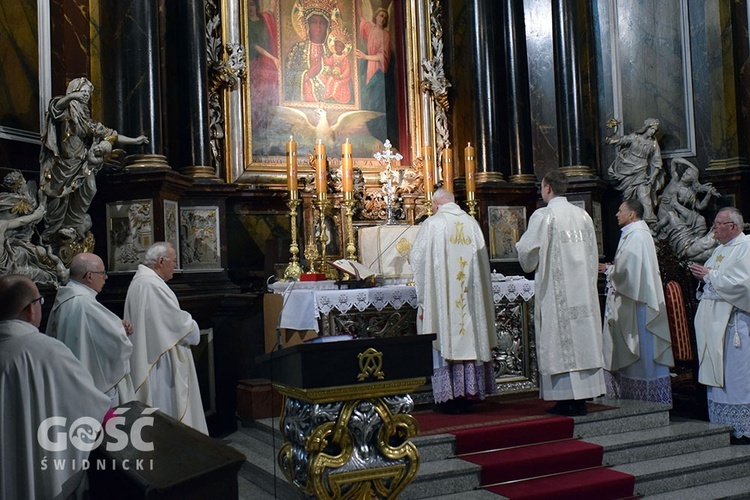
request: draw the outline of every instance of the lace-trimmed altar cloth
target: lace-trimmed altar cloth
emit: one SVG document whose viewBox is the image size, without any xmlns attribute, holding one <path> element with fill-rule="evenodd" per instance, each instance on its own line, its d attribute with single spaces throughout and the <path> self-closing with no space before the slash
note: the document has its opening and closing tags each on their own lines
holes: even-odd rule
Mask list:
<svg viewBox="0 0 750 500">
<path fill-rule="evenodd" d="M 321 289 L 315 289 L 307 283 L 305 289 L 297 289 L 296 286 L 303 283 L 291 283 L 275 284 L 269 287 L 271 291 L 285 295 L 279 327 L 300 330 L 312 329 L 318 331 L 317 320 L 334 310 L 345 313 L 353 309 L 361 312 L 372 306 L 380 312 L 387 306 L 399 309 L 406 305 L 413 308 L 417 307 L 416 289 L 412 286 L 400 285 L 358 289 L 340 290 L 330 289 L 329 284 L 323 284 Z M 526 302 L 534 296 L 534 282 L 523 278 L 506 278 L 506 281 L 493 281 L 493 302 L 497 304 L 505 300 L 514 301 L 520 297 Z"/>
</svg>

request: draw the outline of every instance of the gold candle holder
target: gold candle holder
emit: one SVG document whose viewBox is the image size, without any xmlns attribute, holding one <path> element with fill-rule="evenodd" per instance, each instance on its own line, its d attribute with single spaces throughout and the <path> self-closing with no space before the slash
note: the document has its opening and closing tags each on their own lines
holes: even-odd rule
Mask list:
<svg viewBox="0 0 750 500">
<path fill-rule="evenodd" d="M 299 247 L 297 241 L 297 208 L 300 203 L 295 189 L 294 191 L 290 191 L 290 198 L 287 204 L 290 210 L 289 212 L 291 228 L 291 243 L 289 249 L 291 255 L 290 262 L 284 272 L 284 280 L 295 280 L 299 279 L 302 269 L 300 265 L 298 256 L 299 252 Z"/>
<path fill-rule="evenodd" d="M 477 218 L 476 206 L 477 204 L 474 191 L 467 191 L 467 199 L 466 203 L 469 209 L 469 213 L 472 217 Z"/>
<path fill-rule="evenodd" d="M 357 261 L 356 247 L 354 243 L 353 218 L 353 209 L 355 202 L 353 197 L 353 193 L 345 190 L 344 195 L 343 203 L 345 210 L 347 237 L 346 254 L 348 260 Z"/>
<path fill-rule="evenodd" d="M 428 216 L 432 216 L 433 215 L 432 206 L 433 205 L 432 200 L 433 194 L 431 190 L 426 190 L 425 193 L 425 198 L 423 204 L 425 206 L 426 212 Z"/>
<path fill-rule="evenodd" d="M 326 246 L 328 239 L 326 234 L 325 219 L 325 215 L 331 204 L 327 198 L 326 193 L 319 194 L 314 203 L 315 207 L 318 212 L 318 227 L 319 229 L 318 240 L 320 260 L 320 272 L 324 273 L 327 279 L 336 279 L 336 273 L 327 262 L 326 253 Z"/>
</svg>

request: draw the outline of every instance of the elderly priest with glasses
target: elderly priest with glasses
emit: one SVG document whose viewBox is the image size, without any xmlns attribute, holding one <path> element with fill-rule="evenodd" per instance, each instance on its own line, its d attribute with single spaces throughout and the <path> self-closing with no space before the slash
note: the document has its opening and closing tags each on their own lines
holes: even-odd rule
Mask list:
<svg viewBox="0 0 750 500">
<path fill-rule="evenodd" d="M 689 266 L 691 273 L 700 281 L 698 294 L 700 302 L 695 318 L 696 341 L 699 358 L 699 382 L 708 386 L 707 393 L 709 420 L 713 423 L 732 425 L 734 429 L 731 438 L 732 444 L 750 444 L 750 331 L 750 238 L 743 233 L 744 221 L 740 211 L 732 207 L 724 207 L 717 213 L 713 226 L 714 236 L 720 244 L 703 266 L 694 263 Z"/>
<path fill-rule="evenodd" d="M 81 450 L 67 434 L 75 422 L 75 437 L 88 433 L 95 435 L 108 412 L 110 403 L 109 398 L 95 386 L 92 377 L 64 344 L 39 332 L 38 328 L 41 322 L 43 298 L 32 281 L 23 276 L 7 275 L 0 278 L 0 389 L 3 407 L 0 416 L 0 498 L 17 499 L 50 498 L 68 498 L 83 494 L 87 486 L 81 461 L 88 458 L 89 452 Z"/>
</svg>

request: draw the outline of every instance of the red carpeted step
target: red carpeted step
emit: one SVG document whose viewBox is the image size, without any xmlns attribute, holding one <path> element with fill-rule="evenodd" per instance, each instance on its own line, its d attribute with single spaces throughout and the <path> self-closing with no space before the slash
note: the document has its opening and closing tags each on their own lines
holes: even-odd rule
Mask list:
<svg viewBox="0 0 750 500">
<path fill-rule="evenodd" d="M 462 459 L 482 466 L 482 484 L 485 485 L 565 472 L 581 469 L 602 466 L 603 450 L 602 446 L 571 439 L 564 441 L 526 446 L 509 449 L 466 456 L 461 456 Z"/>
<path fill-rule="evenodd" d="M 491 426 L 451 431 L 456 437 L 456 454 L 472 453 L 479 451 L 505 448 L 564 439 L 572 437 L 574 425 L 573 419 L 568 417 L 550 417 Z"/>
<path fill-rule="evenodd" d="M 633 476 L 604 468 L 581 471 L 507 484 L 488 487 L 486 490 L 507 497 L 512 500 L 548 500 L 552 498 L 556 500 L 612 500 L 632 497 L 635 480 Z"/>
</svg>

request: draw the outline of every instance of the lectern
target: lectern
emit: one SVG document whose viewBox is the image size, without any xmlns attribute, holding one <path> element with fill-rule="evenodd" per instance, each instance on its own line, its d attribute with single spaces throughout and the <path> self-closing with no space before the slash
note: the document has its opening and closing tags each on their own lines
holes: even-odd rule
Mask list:
<svg viewBox="0 0 750 500">
<path fill-rule="evenodd" d="M 278 456 L 278 462 L 286 477 L 301 493 L 321 499 L 345 498 L 396 498 L 416 475 L 419 464 L 419 453 L 410 439 L 418 434 L 418 424 L 411 414 L 414 404 L 410 394 L 426 383 L 426 377 L 432 374 L 432 344 L 435 334 L 384 338 L 374 338 L 298 345 L 259 357 L 265 377 L 271 379 L 284 398 L 280 427 L 284 440 Z"/>
</svg>

